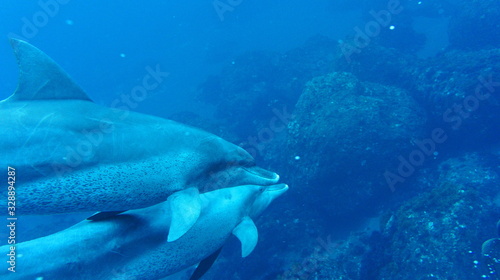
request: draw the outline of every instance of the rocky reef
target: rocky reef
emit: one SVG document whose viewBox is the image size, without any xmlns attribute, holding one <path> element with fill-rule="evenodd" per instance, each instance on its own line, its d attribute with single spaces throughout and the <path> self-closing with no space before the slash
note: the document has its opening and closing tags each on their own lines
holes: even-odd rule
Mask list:
<svg viewBox="0 0 500 280">
<path fill-rule="evenodd" d="M 414 99 L 419 102 L 428 115 L 429 119 L 428 125 L 432 127 L 439 126 L 451 130 L 449 134 L 454 136 L 452 142 L 469 145 L 484 140 L 490 143 L 492 138 L 499 140 L 497 132 L 500 127 L 500 121 L 499 109 L 500 103 L 498 78 L 500 74 L 500 49 L 487 49 L 468 51 L 450 50 L 434 57 L 420 59 L 393 49 L 374 44 L 362 52 L 351 56 L 351 62 L 340 59 L 336 65 L 337 70 L 352 72 L 361 80 L 396 86 L 406 89 Z"/>
<path fill-rule="evenodd" d="M 292 180 L 298 185 L 310 185 L 317 190 L 314 197 L 316 205 L 324 205 L 324 209 L 332 216 L 344 216 L 351 211 L 365 209 L 364 206 L 376 204 L 380 197 L 390 193 L 383 176 L 384 172 L 402 151 L 408 151 L 412 146 L 412 139 L 421 138 L 426 119 L 425 115 L 407 91 L 398 88 L 360 81 L 350 73 L 336 72 L 331 74 L 315 78 L 308 82 L 303 93 L 295 106 L 294 119 L 288 125 L 287 149 L 289 173 L 294 175 Z M 328 187 L 319 188 L 315 187 L 320 185 Z"/>
<path fill-rule="evenodd" d="M 297 258 L 277 279 L 283 280 L 312 279 L 347 279 L 354 280 L 371 279 L 375 280 L 402 279 L 498 279 L 493 266 L 499 264 L 481 252 L 483 242 L 496 233 L 495 222 L 498 218 L 500 204 L 494 198 L 500 194 L 497 187 L 499 183 L 498 168 L 492 169 L 483 164 L 489 159 L 477 154 L 466 154 L 461 157 L 449 159 L 440 164 L 437 168 L 429 169 L 431 176 L 438 178 L 428 190 L 404 202 L 390 210 L 383 211 L 377 220 L 380 226 L 378 230 L 366 227 L 359 231 L 353 232 L 347 237 L 335 242 L 330 240 L 317 238 L 309 247 L 311 251 L 308 255 Z M 488 245 L 487 249 L 497 254 L 498 242 L 494 239 Z"/>
<path fill-rule="evenodd" d="M 396 47 L 382 35 L 347 60 L 338 42 L 322 37 L 314 37 L 301 47 L 282 53 L 256 52 L 244 54 L 202 86 L 200 97 L 215 106 L 220 127 L 236 132 L 234 139 L 258 158 L 264 167 L 271 166 L 290 183 L 291 189 L 285 200 L 275 206 L 281 214 L 278 221 L 269 210 L 266 224 L 258 226 L 268 230 L 269 236 L 263 236 L 261 254 L 233 263 L 233 267 L 246 266 L 245 275 L 235 269 L 213 271 L 213 275 L 234 279 L 481 279 L 498 279 L 499 234 L 496 224 L 500 215 L 499 175 L 500 170 L 499 127 L 500 56 L 496 24 L 498 3 L 491 1 L 443 1 L 421 4 L 404 1 L 407 15 L 451 19 L 447 35 L 451 45 L 434 56 L 424 58 L 416 56 L 421 45 Z M 402 182 L 397 189 L 390 189 L 384 173 L 401 169 L 401 158 L 411 161 L 407 156 L 416 151 L 426 156 Z M 424 139 L 431 138 L 436 129 L 442 130 L 446 138 L 425 154 L 422 146 Z M 411 30 L 413 21 L 398 21 L 398 25 Z M 410 35 L 417 39 L 421 35 L 412 31 Z M 240 111 L 229 110 L 237 106 Z"/>
</svg>

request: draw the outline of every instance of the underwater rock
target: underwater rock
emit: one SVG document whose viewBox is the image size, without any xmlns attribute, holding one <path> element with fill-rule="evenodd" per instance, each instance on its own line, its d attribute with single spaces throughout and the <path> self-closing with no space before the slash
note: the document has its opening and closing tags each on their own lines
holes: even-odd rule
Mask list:
<svg viewBox="0 0 500 280">
<path fill-rule="evenodd" d="M 498 191 L 499 178 L 497 173 L 484 165 L 485 159 L 476 154 L 469 154 L 459 158 L 453 158 L 441 163 L 439 167 L 431 170 L 437 173 L 438 180 L 432 182 L 432 188 L 407 201 L 395 213 L 388 213 L 389 218 L 385 224 L 383 231 L 384 238 L 390 243 L 383 251 L 392 258 L 381 270 L 378 279 L 394 279 L 394 275 L 398 275 L 398 279 L 481 279 L 485 271 L 482 263 L 481 248 L 482 242 L 491 236 L 492 228 L 484 225 L 494 224 L 500 213 L 498 207 L 491 202 Z"/>
<path fill-rule="evenodd" d="M 413 70 L 410 89 L 414 97 L 424 104 L 428 112 L 432 127 L 440 126 L 448 130 L 451 142 L 458 142 L 476 145 L 482 141 L 491 142 L 495 139 L 499 140 L 497 131 L 500 127 L 500 99 L 499 95 L 500 89 L 500 49 L 493 49 L 467 52 L 463 51 L 451 51 L 436 57 L 420 61 Z"/>
<path fill-rule="evenodd" d="M 478 144 L 478 141 L 498 139 L 498 131 L 500 127 L 500 114 L 498 108 L 500 104 L 500 98 L 498 94 L 500 90 L 500 50 L 496 49 L 473 51 L 452 50 L 431 58 L 423 59 L 375 44 L 371 44 L 360 53 L 352 55 L 350 64 L 344 59 L 340 59 L 336 64 L 336 70 L 351 72 L 361 80 L 373 82 L 400 87 L 409 91 L 414 99 L 423 105 L 429 116 L 428 127 L 441 127 L 448 131 L 449 138 L 448 145 L 455 143 Z"/>
<path fill-rule="evenodd" d="M 324 238 L 309 238 L 309 242 L 303 240 L 295 250 L 295 254 L 278 278 L 279 280 L 312 279 L 388 280 L 397 279 L 411 280 L 418 279 L 484 279 L 483 274 L 488 279 L 497 279 L 489 276 L 488 261 L 483 260 L 481 250 L 482 241 L 490 238 L 500 211 L 499 207 L 492 202 L 499 191 L 497 187 L 499 182 L 498 170 L 493 170 L 485 165 L 489 159 L 477 154 L 467 154 L 461 157 L 452 158 L 443 162 L 437 167 L 428 168 L 428 172 L 421 172 L 422 180 L 411 181 L 411 185 L 427 181 L 432 186 L 419 188 L 420 193 L 409 199 L 399 201 L 394 210 L 387 208 L 379 218 L 381 231 L 374 229 L 359 229 L 350 233 L 348 237 L 337 240 L 326 238 L 324 233 L 319 235 Z M 498 249 L 496 240 L 482 247 L 493 252 Z M 308 253 L 300 255 L 296 251 L 304 251 Z M 419 187 L 412 185 L 412 190 Z M 332 232 L 340 230 L 334 228 Z M 290 251 L 287 256 L 293 255 Z"/>
<path fill-rule="evenodd" d="M 360 80 L 395 86 L 408 89 L 411 84 L 412 73 L 411 71 L 414 67 L 418 59 L 415 55 L 397 49 L 384 47 L 377 42 L 373 42 L 367 47 L 360 52 L 351 54 L 347 58 L 346 54 L 339 57 L 335 63 L 335 71 L 340 72 L 348 72 L 353 73 Z"/>
<path fill-rule="evenodd" d="M 313 247 L 312 252 L 307 255 L 297 258 L 276 280 L 309 279 L 342 279 L 357 280 L 376 279 L 376 269 L 380 263 L 386 261 L 388 256 L 380 255 L 378 248 L 382 243 L 381 235 L 378 231 L 370 235 L 365 232 L 357 232 L 352 234 L 344 240 L 339 242 L 321 245 L 318 243 Z"/>
<path fill-rule="evenodd" d="M 397 163 L 397 156 L 412 147 L 412 141 L 421 137 L 426 118 L 424 113 L 408 92 L 398 88 L 360 81 L 350 73 L 336 73 L 314 78 L 308 83 L 295 108 L 293 121 L 289 123 L 286 154 L 286 162 L 289 167 L 283 174 L 292 174 L 299 186 L 311 185 L 305 189 L 301 197 L 324 209 L 331 216 L 342 216 L 352 211 L 366 211 L 384 200 L 381 196 L 388 193 L 389 189 L 383 176 L 385 169 Z M 309 188 L 314 188 L 316 192 L 308 192 Z"/>
</svg>

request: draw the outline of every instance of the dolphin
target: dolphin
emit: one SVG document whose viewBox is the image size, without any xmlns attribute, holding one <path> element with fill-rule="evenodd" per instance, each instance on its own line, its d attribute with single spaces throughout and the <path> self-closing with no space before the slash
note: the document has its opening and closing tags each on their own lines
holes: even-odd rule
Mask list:
<svg viewBox="0 0 500 280">
<path fill-rule="evenodd" d="M 241 255 L 246 258 L 254 249 L 258 240 L 258 231 L 252 219 L 258 216 L 275 199 L 287 191 L 288 186 L 283 183 L 269 186 L 248 185 L 214 190 L 200 195 L 203 210 L 199 218 L 190 230 L 176 241 L 168 242 L 166 234 L 169 228 L 168 216 L 172 213 L 167 201 L 144 209 L 132 210 L 108 218 L 95 221 L 85 220 L 67 229 L 54 234 L 17 244 L 15 248 L 16 259 L 14 269 L 15 273 L 6 269 L 0 270 L 0 279 L 8 280 L 37 279 L 108 279 L 112 280 L 125 279 L 160 279 L 200 263 L 190 279 L 199 279 L 215 260 L 222 247 L 232 233 L 241 241 Z M 0 247 L 1 255 L 11 254 L 10 244 Z"/>
<path fill-rule="evenodd" d="M 176 199 L 171 200 L 171 207 L 178 210 L 171 216 L 176 222 L 172 223 L 171 240 L 175 240 L 193 225 L 200 213 L 199 192 L 247 184 L 260 185 L 271 185 L 278 182 L 279 176 L 275 173 L 257 167 L 252 156 L 240 147 L 202 130 L 162 118 L 98 105 L 48 56 L 37 48 L 22 40 L 10 39 L 20 71 L 18 86 L 11 96 L 0 102 L 0 115 L 2 131 L 0 136 L 0 166 L 15 168 L 16 215 L 53 214 L 73 212 L 102 211 L 113 215 L 127 210 L 143 208 L 162 202 L 175 193 Z M 98 215 L 93 219 L 104 218 L 109 215 Z"/>
</svg>

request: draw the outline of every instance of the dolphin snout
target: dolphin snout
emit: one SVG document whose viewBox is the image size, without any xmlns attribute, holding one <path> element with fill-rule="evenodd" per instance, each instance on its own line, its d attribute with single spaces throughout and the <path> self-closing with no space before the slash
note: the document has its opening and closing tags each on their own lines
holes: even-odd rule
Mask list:
<svg viewBox="0 0 500 280">
<path fill-rule="evenodd" d="M 286 192 L 287 190 L 288 192 L 289 187 L 287 184 L 281 183 L 282 184 L 278 184 L 267 186 L 265 186 L 264 192 L 266 196 L 272 198 L 270 199 L 274 199 L 280 196 Z"/>
<path fill-rule="evenodd" d="M 277 184 L 269 186 L 265 189 L 265 191 L 276 192 L 286 192 L 289 188 L 290 187 L 286 184 L 282 184 L 284 183 L 280 184 Z"/>
</svg>

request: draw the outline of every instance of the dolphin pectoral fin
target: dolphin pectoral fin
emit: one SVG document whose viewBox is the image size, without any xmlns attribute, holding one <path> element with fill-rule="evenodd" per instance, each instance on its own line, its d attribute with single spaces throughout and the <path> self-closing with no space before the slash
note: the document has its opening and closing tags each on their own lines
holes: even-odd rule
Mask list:
<svg viewBox="0 0 500 280">
<path fill-rule="evenodd" d="M 167 240 L 169 242 L 175 241 L 187 232 L 195 223 L 200 215 L 201 211 L 201 202 L 200 195 L 198 189 L 194 188 L 189 188 L 175 193 L 169 197 L 170 202 L 171 216 L 171 222 Z"/>
<path fill-rule="evenodd" d="M 189 280 L 197 280 L 201 278 L 211 267 L 218 257 L 222 249 L 222 247 L 215 252 L 201 261 L 193 273 Z"/>
<path fill-rule="evenodd" d="M 113 217 L 121 213 L 125 212 L 125 210 L 123 211 L 110 211 L 98 212 L 91 216 L 87 218 L 87 220 L 96 221 L 107 219 L 111 217 Z"/>
<path fill-rule="evenodd" d="M 258 239 L 258 231 L 252 219 L 247 216 L 233 229 L 232 233 L 240 240 L 242 247 L 242 257 L 248 256 L 254 249 L 257 243 Z"/>
</svg>

